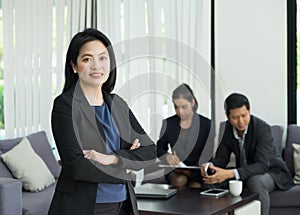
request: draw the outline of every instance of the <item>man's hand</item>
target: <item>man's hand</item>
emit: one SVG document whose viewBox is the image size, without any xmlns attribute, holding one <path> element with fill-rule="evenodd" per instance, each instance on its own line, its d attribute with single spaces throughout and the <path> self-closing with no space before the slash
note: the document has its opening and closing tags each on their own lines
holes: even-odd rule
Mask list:
<svg viewBox="0 0 300 215">
<path fill-rule="evenodd" d="M 168 154 L 166 157 L 166 159 L 169 165 L 176 166 L 180 163 L 180 160 L 177 156 L 176 152 L 174 151 L 173 150 L 173 154 Z"/>
<path fill-rule="evenodd" d="M 201 165 L 201 167 L 200 172 L 203 177 L 210 175 L 216 174 L 215 173 L 215 171 L 212 167 L 214 166 L 213 163 L 209 162 L 207 163 L 205 163 Z"/>
<path fill-rule="evenodd" d="M 233 178 L 234 178 L 234 173 L 232 169 L 223 169 L 212 165 L 208 167 L 216 171 L 213 175 L 209 176 L 204 173 L 204 175 L 202 175 L 202 171 L 205 171 L 203 170 L 202 169 L 203 164 L 201 167 L 201 175 L 204 177 L 203 180 L 206 184 L 213 184 L 220 183 L 228 179 Z"/>
</svg>

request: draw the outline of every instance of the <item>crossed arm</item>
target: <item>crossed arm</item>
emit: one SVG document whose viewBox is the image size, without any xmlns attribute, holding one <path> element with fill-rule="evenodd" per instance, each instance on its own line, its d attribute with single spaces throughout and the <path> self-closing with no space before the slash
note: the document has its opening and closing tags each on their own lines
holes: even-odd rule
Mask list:
<svg viewBox="0 0 300 215">
<path fill-rule="evenodd" d="M 118 158 L 114 155 L 109 154 L 105 154 L 98 152 L 94 150 L 83 150 L 84 158 L 91 160 L 93 160 L 103 165 L 108 165 L 117 164 L 118 162 Z M 135 139 L 130 148 L 130 150 L 132 150 L 136 149 L 140 147 L 140 144 L 139 139 Z"/>
</svg>

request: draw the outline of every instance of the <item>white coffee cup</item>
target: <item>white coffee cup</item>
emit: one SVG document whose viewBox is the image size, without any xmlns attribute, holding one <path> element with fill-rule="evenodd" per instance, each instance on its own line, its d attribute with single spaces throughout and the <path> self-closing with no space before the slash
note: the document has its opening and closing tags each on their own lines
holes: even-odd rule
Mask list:
<svg viewBox="0 0 300 215">
<path fill-rule="evenodd" d="M 243 185 L 242 181 L 236 180 L 230 180 L 229 183 L 229 189 L 230 193 L 234 196 L 239 196 L 242 192 Z"/>
</svg>

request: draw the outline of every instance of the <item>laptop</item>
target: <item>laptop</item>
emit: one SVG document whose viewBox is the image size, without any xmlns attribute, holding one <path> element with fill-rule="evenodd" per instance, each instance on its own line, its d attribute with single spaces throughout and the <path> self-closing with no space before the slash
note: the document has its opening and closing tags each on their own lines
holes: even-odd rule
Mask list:
<svg viewBox="0 0 300 215">
<path fill-rule="evenodd" d="M 136 195 L 139 198 L 155 198 L 166 199 L 176 194 L 177 193 L 177 189 L 173 188 L 169 188 L 171 187 L 167 184 L 159 184 L 147 183 L 145 184 L 139 185 L 134 188 Z"/>
</svg>

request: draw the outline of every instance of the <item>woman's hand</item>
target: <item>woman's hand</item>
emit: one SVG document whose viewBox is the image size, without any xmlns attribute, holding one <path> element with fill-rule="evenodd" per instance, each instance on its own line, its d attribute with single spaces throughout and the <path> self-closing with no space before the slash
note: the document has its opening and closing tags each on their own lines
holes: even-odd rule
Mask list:
<svg viewBox="0 0 300 215">
<path fill-rule="evenodd" d="M 83 150 L 84 159 L 85 158 L 91 160 L 93 160 L 103 165 L 108 165 L 115 164 L 118 162 L 118 158 L 114 155 L 109 155 L 97 152 L 98 151 L 92 150 Z M 130 150 L 132 150 L 136 149 L 140 147 L 140 144 L 139 139 L 135 139 L 130 148 Z"/>
<path fill-rule="evenodd" d="M 169 164 L 169 165 L 176 166 L 180 163 L 180 160 L 177 155 L 175 151 L 173 151 L 173 154 L 168 154 L 166 157 L 166 159 Z"/>
<path fill-rule="evenodd" d="M 139 139 L 135 139 L 134 142 L 133 141 L 131 148 L 130 146 L 130 150 L 132 150 L 136 149 L 140 147 L 140 144 Z"/>
<path fill-rule="evenodd" d="M 94 150 L 83 150 L 84 158 L 91 160 L 93 160 L 103 165 L 107 165 L 116 164 L 118 162 L 118 158 L 114 155 L 109 155 L 100 153 Z"/>
</svg>

